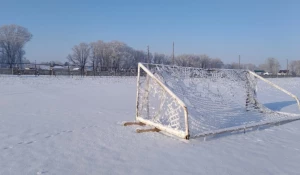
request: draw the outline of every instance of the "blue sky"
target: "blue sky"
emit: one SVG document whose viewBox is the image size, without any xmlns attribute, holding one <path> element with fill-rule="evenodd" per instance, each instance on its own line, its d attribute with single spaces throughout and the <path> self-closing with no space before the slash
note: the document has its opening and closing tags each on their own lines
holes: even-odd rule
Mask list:
<svg viewBox="0 0 300 175">
<path fill-rule="evenodd" d="M 44 1 L 38 0 L 14 1 L 0 0 L 1 7 L 0 12 L 0 26 L 6 24 L 16 24 L 26 27 L 33 34 L 33 38 L 26 46 L 26 56 L 29 60 L 46 61 L 55 60 L 64 62 L 72 47 L 81 42 L 90 42 L 100 40 L 108 41 L 117 40 L 124 42 L 136 49 L 145 50 L 150 45 L 150 51 L 171 54 L 173 40 L 175 44 L 175 54 L 190 53 L 207 55 L 220 58 L 227 64 L 238 60 L 238 55 L 241 55 L 242 63 L 263 63 L 267 57 L 276 57 L 284 66 L 286 59 L 293 60 L 300 59 L 300 0 L 254 0 L 250 1 L 234 0 L 155 0 L 146 1 L 140 0 L 120 0 L 94 1 L 88 0 L 74 1 Z"/>
</svg>

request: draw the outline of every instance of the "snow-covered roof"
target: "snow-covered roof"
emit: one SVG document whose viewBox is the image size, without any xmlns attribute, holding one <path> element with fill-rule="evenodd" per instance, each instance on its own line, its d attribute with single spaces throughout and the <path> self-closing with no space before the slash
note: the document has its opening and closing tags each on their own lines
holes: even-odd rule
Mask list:
<svg viewBox="0 0 300 175">
<path fill-rule="evenodd" d="M 44 70 L 50 70 L 50 66 L 42 65 L 41 66 L 40 64 L 39 69 Z"/>
<path fill-rule="evenodd" d="M 55 66 L 51 69 L 68 69 L 63 66 Z"/>
</svg>

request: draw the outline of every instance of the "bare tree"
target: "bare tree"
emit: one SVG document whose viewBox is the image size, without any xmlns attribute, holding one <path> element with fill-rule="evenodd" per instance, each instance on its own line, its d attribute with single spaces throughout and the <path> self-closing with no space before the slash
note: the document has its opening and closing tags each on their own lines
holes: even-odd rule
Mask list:
<svg viewBox="0 0 300 175">
<path fill-rule="evenodd" d="M 110 53 L 110 57 L 109 57 L 112 62 L 113 67 L 117 68 L 115 69 L 124 68 L 128 68 L 132 65 L 129 64 L 132 63 L 134 59 L 134 57 L 132 54 L 133 49 L 126 44 L 122 42 L 117 41 L 114 41 L 107 43 L 111 51 Z"/>
<path fill-rule="evenodd" d="M 52 67 L 55 66 L 60 66 L 65 65 L 60 61 L 50 61 L 49 63 Z"/>
<path fill-rule="evenodd" d="M 30 64 L 30 61 L 24 57 L 23 59 L 23 63 L 26 64 Z"/>
<path fill-rule="evenodd" d="M 112 66 L 112 61 L 110 60 L 110 56 L 112 52 L 112 50 L 108 44 L 106 42 L 103 47 L 104 47 L 103 50 L 103 57 L 101 65 L 102 68 L 102 66 L 107 68 L 111 66 Z"/>
<path fill-rule="evenodd" d="M 87 63 L 88 59 L 90 55 L 90 48 L 89 44 L 85 43 L 80 43 L 79 45 L 75 45 L 72 49 L 73 53 L 68 55 L 67 57 L 70 62 L 80 67 L 81 73 L 81 75 L 84 75 L 85 67 L 85 66 Z"/>
<path fill-rule="evenodd" d="M 179 66 L 188 67 L 197 67 L 197 65 L 196 65 L 194 60 L 193 59 L 197 56 L 190 54 L 181 54 L 183 55 L 179 55 L 175 57 L 175 64 Z"/>
<path fill-rule="evenodd" d="M 249 63 L 245 64 L 243 64 L 244 69 L 247 69 L 251 71 L 253 71 L 258 67 L 256 65 Z"/>
<path fill-rule="evenodd" d="M 230 67 L 231 65 L 230 69 L 239 69 L 240 68 L 239 63 L 234 62 L 232 63 L 231 63 Z"/>
<path fill-rule="evenodd" d="M 181 54 L 183 55 L 176 56 L 175 60 L 175 64 L 181 66 L 194 67 L 207 68 L 211 68 L 212 66 L 217 68 L 223 66 L 223 62 L 219 59 L 214 59 L 213 65 L 211 65 L 213 60 L 206 55 L 202 55 L 186 54 Z"/>
<path fill-rule="evenodd" d="M 0 48 L 0 63 L 4 63 L 5 61 L 4 53 L 4 49 L 2 48 Z"/>
<path fill-rule="evenodd" d="M 267 66 L 264 62 L 264 64 L 260 64 L 258 67 L 258 69 L 266 71 L 268 70 Z"/>
<path fill-rule="evenodd" d="M 99 69 L 100 67 L 100 70 L 102 65 L 103 67 L 103 63 L 105 58 L 105 51 L 106 47 L 104 42 L 100 40 L 96 42 L 93 42 L 89 45 L 91 45 L 91 58 L 94 74 L 95 76 L 95 71 L 96 73 Z"/>
<path fill-rule="evenodd" d="M 168 63 L 168 59 L 170 59 L 164 54 L 155 53 L 153 57 L 153 63 L 156 64 L 164 64 Z"/>
<path fill-rule="evenodd" d="M 12 24 L 13 25 L 5 25 L 1 27 L 0 28 L 0 48 L 2 48 L 2 52 L 3 56 L 1 57 L 5 57 L 6 62 L 10 65 L 11 69 L 15 63 L 23 57 L 25 53 L 23 49 L 23 48 L 27 42 L 31 40 L 32 36 L 32 34 L 25 28 L 24 27 Z"/>
<path fill-rule="evenodd" d="M 23 64 L 25 52 L 24 50 L 20 48 L 17 52 L 16 55 L 16 62 L 20 64 L 19 65 L 18 67 L 21 67 L 21 69 Z"/>
<path fill-rule="evenodd" d="M 291 61 L 290 66 L 290 70 L 292 74 L 292 75 L 296 75 L 299 76 L 300 74 L 300 60 L 293 60 L 295 61 Z"/>
<path fill-rule="evenodd" d="M 145 52 L 140 50 L 133 50 L 133 61 L 132 65 L 133 64 L 132 66 L 137 67 L 137 64 L 140 62 L 146 62 L 147 56 Z"/>
<path fill-rule="evenodd" d="M 215 59 L 211 59 L 210 62 L 210 67 L 213 68 L 221 68 L 225 65 L 224 64 L 221 60 L 222 59 L 216 58 Z"/>
<path fill-rule="evenodd" d="M 204 54 L 205 55 L 200 55 L 200 67 L 203 68 L 209 68 L 211 59 L 208 57 L 210 56 L 208 56 Z"/>
<path fill-rule="evenodd" d="M 275 58 L 269 57 L 271 58 L 266 59 L 266 63 L 265 64 L 267 71 L 273 74 L 274 75 L 276 75 L 278 72 L 280 68 L 280 65 L 277 59 Z"/>
</svg>

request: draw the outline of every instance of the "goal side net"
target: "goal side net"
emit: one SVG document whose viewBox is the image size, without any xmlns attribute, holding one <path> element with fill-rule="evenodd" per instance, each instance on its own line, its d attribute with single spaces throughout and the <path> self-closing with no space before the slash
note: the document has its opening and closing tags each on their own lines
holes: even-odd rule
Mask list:
<svg viewBox="0 0 300 175">
<path fill-rule="evenodd" d="M 199 68 L 182 67 L 139 63 L 138 66 L 137 89 L 136 110 L 136 120 L 159 129 L 160 130 L 178 137 L 188 139 L 191 137 L 197 137 L 244 129 L 262 125 L 278 123 L 279 122 L 296 120 L 300 118 L 300 115 L 273 111 L 267 108 L 257 100 L 257 81 L 261 80 L 273 88 L 283 92 L 292 97 L 300 106 L 298 98 L 294 95 L 269 81 L 248 70 L 221 69 L 207 70 Z"/>
</svg>

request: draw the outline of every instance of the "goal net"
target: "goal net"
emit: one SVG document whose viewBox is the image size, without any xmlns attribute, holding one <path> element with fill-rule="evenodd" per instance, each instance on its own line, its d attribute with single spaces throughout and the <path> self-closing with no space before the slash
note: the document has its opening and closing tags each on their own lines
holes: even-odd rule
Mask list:
<svg viewBox="0 0 300 175">
<path fill-rule="evenodd" d="M 183 67 L 162 65 L 146 64 L 139 63 L 138 68 L 137 93 L 137 99 L 136 120 L 182 138 L 188 139 L 191 137 L 197 137 L 250 128 L 257 126 L 299 119 L 300 115 L 273 111 L 267 108 L 257 100 L 257 81 L 260 80 L 272 87 L 277 89 L 293 97 L 300 107 L 299 101 L 296 96 L 266 80 L 252 72 L 247 70 L 222 69 L 208 70 L 197 68 Z"/>
</svg>

